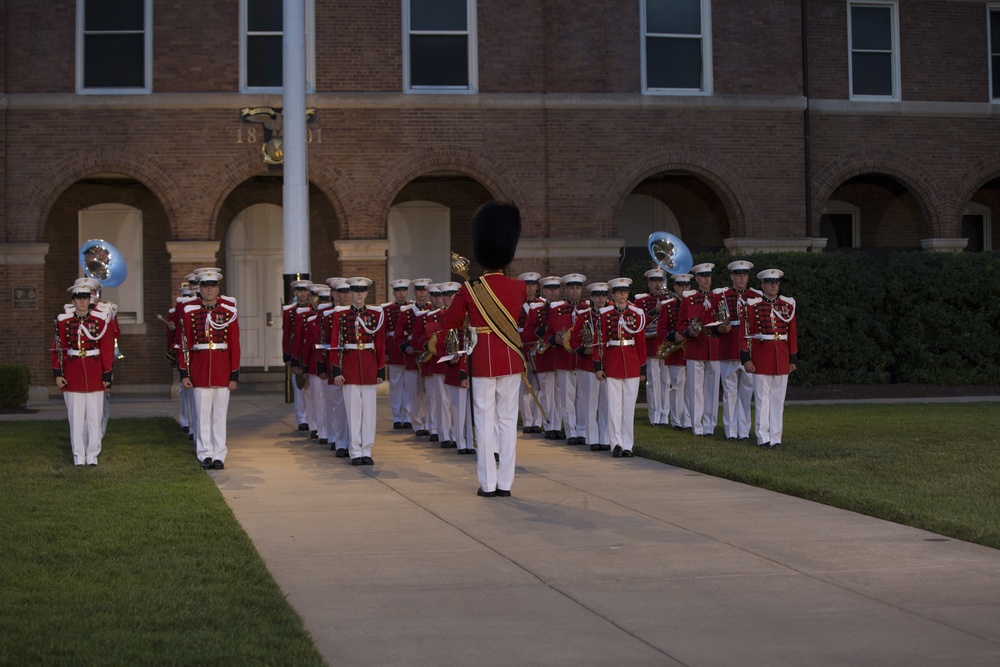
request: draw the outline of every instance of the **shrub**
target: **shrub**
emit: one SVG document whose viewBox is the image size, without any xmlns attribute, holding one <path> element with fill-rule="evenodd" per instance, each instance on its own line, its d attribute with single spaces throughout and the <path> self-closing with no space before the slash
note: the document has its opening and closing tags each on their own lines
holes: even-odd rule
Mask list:
<svg viewBox="0 0 1000 667">
<path fill-rule="evenodd" d="M 0 364 L 0 408 L 21 408 L 27 403 L 29 396 L 30 375 L 28 367 L 22 364 Z"/>
</svg>

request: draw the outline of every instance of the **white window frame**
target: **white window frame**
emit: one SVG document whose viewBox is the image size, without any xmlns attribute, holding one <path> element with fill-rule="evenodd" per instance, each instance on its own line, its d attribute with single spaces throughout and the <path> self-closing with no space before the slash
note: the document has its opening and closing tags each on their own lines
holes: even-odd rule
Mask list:
<svg viewBox="0 0 1000 667">
<path fill-rule="evenodd" d="M 110 88 L 84 88 L 84 81 L 85 68 L 84 55 L 85 32 L 84 28 L 86 0 L 77 0 L 76 43 L 76 93 L 81 94 L 113 94 L 117 95 L 140 94 L 150 94 L 152 90 L 153 23 L 152 19 L 153 7 L 153 0 L 143 0 L 144 8 L 144 86 L 140 87 Z"/>
<path fill-rule="evenodd" d="M 467 14 L 467 31 L 410 31 L 410 0 L 403 0 L 403 27 L 402 31 L 403 39 L 403 84 L 405 93 L 428 94 L 478 94 L 478 51 L 477 28 L 477 0 L 466 0 Z M 415 86 L 411 84 L 411 73 L 410 38 L 411 34 L 456 35 L 466 35 L 468 42 L 468 86 Z"/>
<path fill-rule="evenodd" d="M 1000 4 L 990 4 L 986 6 L 987 48 L 988 79 L 988 83 L 990 90 L 990 102 L 995 104 L 1000 102 L 1000 90 L 993 90 L 993 54 L 992 50 L 991 15 L 995 12 L 1000 13 Z"/>
<path fill-rule="evenodd" d="M 124 282 L 116 287 L 101 288 L 102 298 L 114 302 L 119 306 L 118 318 L 121 325 L 144 325 L 143 218 L 141 210 L 129 205 L 114 203 L 104 203 L 78 210 L 78 248 L 90 239 L 99 238 L 111 243 L 122 254 L 126 264 L 127 274 Z M 131 242 L 126 245 L 123 239 L 127 239 Z"/>
<path fill-rule="evenodd" d="M 712 28 L 711 19 L 711 0 L 700 0 L 702 33 L 698 38 L 702 44 L 702 88 L 698 89 L 688 88 L 651 88 L 647 86 L 647 60 L 646 45 L 648 37 L 679 38 L 695 39 L 692 35 L 684 35 L 657 33 L 647 33 L 647 0 L 640 0 L 640 25 L 641 37 L 640 41 L 641 57 L 641 84 L 643 95 L 709 96 L 713 94 Z"/>
<path fill-rule="evenodd" d="M 992 235 L 991 208 L 977 202 L 970 202 L 967 206 L 963 215 L 981 216 L 983 220 L 983 250 L 988 251 L 992 250 Z"/>
<path fill-rule="evenodd" d="M 847 0 L 848 71 L 849 83 L 849 100 L 856 101 L 897 102 L 901 100 L 900 48 L 899 31 L 899 13 L 897 0 Z M 854 95 L 853 70 L 853 54 L 855 50 L 853 46 L 852 25 L 852 7 L 887 7 L 890 11 L 892 49 L 891 56 L 892 95 Z"/>
<path fill-rule="evenodd" d="M 860 223 L 861 211 L 860 207 L 840 200 L 828 200 L 826 204 L 822 210 L 821 215 L 851 215 L 852 219 L 851 227 L 852 239 L 852 248 L 861 248 L 861 227 Z"/>
<path fill-rule="evenodd" d="M 282 87 L 264 86 L 247 86 L 247 47 L 248 23 L 247 0 L 239 0 L 239 87 L 240 93 L 247 94 L 282 94 Z M 310 94 L 315 93 L 315 0 L 305 0 L 306 48 L 306 92 Z M 268 34 L 284 35 L 283 32 Z"/>
</svg>

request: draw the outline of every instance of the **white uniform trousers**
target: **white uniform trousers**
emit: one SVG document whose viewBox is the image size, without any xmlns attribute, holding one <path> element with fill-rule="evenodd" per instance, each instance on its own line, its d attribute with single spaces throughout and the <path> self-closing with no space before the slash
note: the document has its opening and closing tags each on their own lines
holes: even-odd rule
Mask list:
<svg viewBox="0 0 1000 667">
<path fill-rule="evenodd" d="M 577 374 L 578 393 L 579 397 L 578 415 L 584 418 L 583 436 L 586 444 L 600 444 L 600 437 L 598 425 L 600 391 L 603 384 L 597 380 L 594 373 L 579 370 Z"/>
<path fill-rule="evenodd" d="M 510 490 L 514 479 L 517 435 L 516 409 L 520 376 L 516 374 L 492 378 L 486 377 L 472 378 L 473 408 L 477 441 L 477 472 L 480 488 L 489 493 L 497 489 Z M 499 454 L 499 464 L 495 462 L 494 453 Z"/>
<path fill-rule="evenodd" d="M 334 384 L 327 384 L 327 408 L 326 415 L 328 440 L 329 444 L 336 444 L 337 449 L 348 449 L 350 438 L 350 432 L 347 413 L 345 405 L 343 388 Z"/>
<path fill-rule="evenodd" d="M 663 366 L 661 359 L 651 358 L 647 360 L 647 374 L 654 368 L 659 369 L 655 372 L 656 378 L 656 392 L 659 399 L 659 408 L 654 422 L 652 416 L 649 423 L 656 424 L 669 424 L 673 406 L 672 401 L 674 397 L 671 392 L 671 381 L 669 367 Z M 651 379 L 652 375 L 647 375 L 647 390 L 652 381 Z"/>
<path fill-rule="evenodd" d="M 408 421 L 410 422 L 414 430 L 423 430 L 427 428 L 426 423 L 427 419 L 426 408 L 425 386 L 419 370 L 404 370 L 404 384 L 406 396 Z"/>
<path fill-rule="evenodd" d="M 316 421 L 309 424 L 317 431 L 317 436 L 320 440 L 328 438 L 327 429 L 327 421 L 325 417 L 324 405 L 326 396 L 325 386 L 329 383 L 313 374 L 307 375 L 309 386 L 308 396 L 310 403 L 310 413 Z"/>
<path fill-rule="evenodd" d="M 556 382 L 557 409 L 561 415 L 562 425 L 566 433 L 567 438 L 583 436 L 582 432 L 577 434 L 578 427 L 577 420 L 577 388 L 576 371 L 555 370 Z"/>
<path fill-rule="evenodd" d="M 101 432 L 102 438 L 106 433 L 110 412 L 110 392 L 106 391 L 103 391 L 103 411 L 101 419 Z"/>
<path fill-rule="evenodd" d="M 194 387 L 193 392 L 199 432 L 196 438 L 196 453 L 199 461 L 209 458 L 213 460 L 225 461 L 227 453 L 227 416 L 230 393 L 229 387 L 212 387 L 204 388 Z"/>
<path fill-rule="evenodd" d="M 690 413 L 688 408 L 686 386 L 687 371 L 686 366 L 666 366 L 665 370 L 669 376 L 670 423 L 675 427 L 688 428 L 692 427 Z"/>
<path fill-rule="evenodd" d="M 719 361 L 703 361 L 687 360 L 688 409 L 691 415 L 692 425 L 692 430 L 695 435 L 713 434 L 718 418 L 719 384 Z"/>
<path fill-rule="evenodd" d="M 450 433 L 451 421 L 449 407 L 445 399 L 444 384 L 444 375 L 433 374 L 424 378 L 428 415 L 428 429 L 430 433 L 439 435 L 440 440 L 451 440 Z"/>
<path fill-rule="evenodd" d="M 726 438 L 749 438 L 751 422 L 750 408 L 753 391 L 753 379 L 747 374 L 738 360 L 722 360 L 720 364 L 722 394 L 723 422 Z"/>
<path fill-rule="evenodd" d="M 544 431 L 554 431 L 559 429 L 561 425 L 561 417 L 557 412 L 556 399 L 555 372 L 551 372 L 538 373 L 539 388 L 538 397 L 547 418 L 543 418 L 544 423 L 543 428 Z"/>
<path fill-rule="evenodd" d="M 542 426 L 542 419 L 540 410 L 529 392 L 527 385 L 522 381 L 519 392 L 519 402 L 521 422 L 523 427 L 527 427 Z M 537 396 L 540 390 L 538 383 L 538 378 L 537 373 L 529 371 L 527 376 L 529 381 Z"/>
<path fill-rule="evenodd" d="M 606 382 L 599 382 L 598 415 L 598 439 L 597 444 L 604 445 L 608 445 L 610 441 L 609 430 L 608 407 L 608 394 Z"/>
<path fill-rule="evenodd" d="M 101 451 L 102 443 L 101 425 L 104 408 L 104 391 L 84 392 L 74 392 L 64 391 L 63 396 L 67 407 L 72 455 L 75 465 L 96 464 L 97 458 Z"/>
<path fill-rule="evenodd" d="M 772 444 L 781 443 L 783 432 L 783 412 L 788 380 L 788 375 L 766 375 L 752 374 L 756 413 L 756 431 L 758 444 Z"/>
<path fill-rule="evenodd" d="M 348 416 L 347 421 L 350 429 L 349 454 L 351 459 L 365 456 L 370 457 L 375 435 L 376 415 L 376 384 L 366 385 L 346 384 L 342 387 L 344 404 Z"/>
<path fill-rule="evenodd" d="M 456 441 L 458 450 L 472 449 L 474 444 L 471 429 L 471 405 L 469 401 L 469 390 L 465 388 L 447 385 L 445 388 L 448 402 L 451 407 L 451 424 L 450 431 L 452 440 Z"/>
<path fill-rule="evenodd" d="M 646 398 L 648 418 L 650 424 L 666 423 L 668 417 L 664 413 L 664 402 L 660 397 L 665 395 L 661 388 L 662 362 L 660 359 L 653 358 L 647 359 L 646 390 Z"/>
<path fill-rule="evenodd" d="M 190 402 L 190 390 L 182 386 L 179 388 L 179 424 L 183 427 L 188 427 L 191 431 L 190 412 L 189 408 Z"/>
<path fill-rule="evenodd" d="M 307 399 L 304 389 L 299 389 L 295 381 L 294 373 L 292 373 L 291 382 L 292 386 L 293 406 L 295 417 L 297 424 L 308 424 L 306 403 Z"/>
<path fill-rule="evenodd" d="M 392 418 L 393 423 L 402 423 L 407 421 L 405 409 L 405 397 L 404 378 L 405 365 L 387 365 L 390 390 L 390 399 Z"/>
<path fill-rule="evenodd" d="M 632 450 L 634 441 L 634 421 L 635 407 L 638 395 L 639 377 L 622 379 L 607 377 L 604 382 L 606 384 L 608 417 L 608 436 L 612 447 L 619 446 L 628 451 Z"/>
</svg>

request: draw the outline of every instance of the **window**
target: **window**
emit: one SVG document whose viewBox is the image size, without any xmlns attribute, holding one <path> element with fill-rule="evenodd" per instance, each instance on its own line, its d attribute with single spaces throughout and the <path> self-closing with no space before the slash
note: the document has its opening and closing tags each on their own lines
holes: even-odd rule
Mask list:
<svg viewBox="0 0 1000 667">
<path fill-rule="evenodd" d="M 848 2 L 848 30 L 850 73 L 850 99 L 865 101 L 896 101 L 900 100 L 899 85 L 899 70 L 897 6 L 895 2 Z"/>
<path fill-rule="evenodd" d="M 476 0 L 403 0 L 404 36 L 404 89 L 409 92 L 477 92 L 476 19 Z"/>
<path fill-rule="evenodd" d="M 143 302 L 143 248 L 142 233 L 143 227 L 141 210 L 126 205 L 109 203 L 89 207 L 78 212 L 78 247 L 82 247 L 85 242 L 92 239 L 101 239 L 110 243 L 120 252 L 125 261 L 127 272 L 124 282 L 120 286 L 101 288 L 102 298 L 118 305 L 118 321 L 123 325 L 144 323 Z"/>
<path fill-rule="evenodd" d="M 990 56 L 989 60 L 990 82 L 990 97 L 992 101 L 996 102 L 1000 101 L 1000 6 L 990 6 L 988 9 L 988 37 Z"/>
<path fill-rule="evenodd" d="M 686 94 L 712 94 L 711 21 L 711 0 L 642 0 L 641 19 L 643 36 L 642 43 L 642 67 L 643 89 L 646 93 Z"/>
<path fill-rule="evenodd" d="M 240 0 L 240 75 L 241 79 L 240 88 L 241 93 L 282 93 L 283 65 L 283 0 Z M 315 92 L 314 0 L 305 0 L 306 44 L 306 85 L 308 93 Z"/>
<path fill-rule="evenodd" d="M 821 213 L 820 236 L 827 238 L 826 250 L 830 250 L 860 247 L 860 208 L 846 202 L 829 200 Z"/>
<path fill-rule="evenodd" d="M 992 249 L 991 228 L 991 208 L 975 202 L 970 202 L 963 215 L 961 237 L 968 239 L 964 252 L 978 252 Z"/>
<path fill-rule="evenodd" d="M 119 94 L 151 92 L 152 64 L 152 0 L 77 0 L 77 89 L 78 93 Z"/>
</svg>

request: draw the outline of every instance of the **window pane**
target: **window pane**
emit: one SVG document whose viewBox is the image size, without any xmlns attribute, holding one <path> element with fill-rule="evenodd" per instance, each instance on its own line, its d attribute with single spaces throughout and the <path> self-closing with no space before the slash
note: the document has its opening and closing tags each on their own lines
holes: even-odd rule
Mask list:
<svg viewBox="0 0 1000 667">
<path fill-rule="evenodd" d="M 702 90 L 702 56 L 700 39 L 647 38 L 646 58 L 647 88 L 666 88 Z"/>
<path fill-rule="evenodd" d="M 124 35 L 90 35 L 85 37 L 84 48 L 84 59 L 85 67 L 83 88 L 141 88 L 145 87 L 144 74 L 144 37 L 140 34 L 126 34 Z"/>
<path fill-rule="evenodd" d="M 84 10 L 84 31 L 121 31 L 126 30 L 135 31 L 144 29 L 144 0 L 86 0 Z"/>
<path fill-rule="evenodd" d="M 282 32 L 283 18 L 282 0 L 247 0 L 247 24 L 249 32 Z"/>
<path fill-rule="evenodd" d="M 1000 56 L 993 56 L 992 59 L 992 98 L 1000 98 Z"/>
<path fill-rule="evenodd" d="M 823 214 L 821 217 L 821 235 L 827 238 L 827 248 L 849 248 L 853 247 L 853 216 L 850 214 Z"/>
<path fill-rule="evenodd" d="M 647 33 L 661 33 L 701 35 L 701 0 L 647 0 L 646 7 L 646 27 Z"/>
<path fill-rule="evenodd" d="M 877 50 L 892 50 L 891 18 L 891 11 L 889 7 L 863 7 L 851 6 L 852 49 Z"/>
<path fill-rule="evenodd" d="M 469 86 L 468 71 L 468 49 L 466 36 L 449 36 L 415 35 L 410 37 L 411 86 L 460 86 L 465 87 Z"/>
<path fill-rule="evenodd" d="M 962 221 L 962 229 L 961 236 L 969 240 L 964 250 L 967 252 L 979 252 L 984 250 L 984 219 L 982 215 L 964 215 Z"/>
<path fill-rule="evenodd" d="M 467 31 L 467 0 L 410 0 L 410 30 L 429 31 Z"/>
<path fill-rule="evenodd" d="M 990 28 L 991 50 L 991 54 L 1000 54 L 1000 11 L 991 11 L 989 15 L 990 17 Z"/>
<path fill-rule="evenodd" d="M 282 87 L 282 36 L 247 36 L 247 87 Z"/>
<path fill-rule="evenodd" d="M 890 54 L 862 53 L 853 53 L 852 58 L 852 73 L 853 95 L 893 96 L 892 78 L 892 59 Z"/>
</svg>

